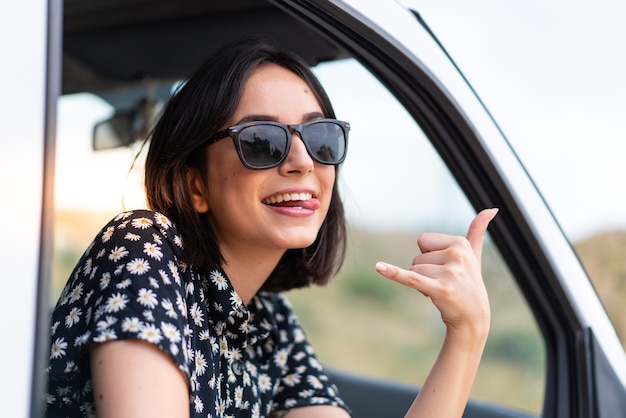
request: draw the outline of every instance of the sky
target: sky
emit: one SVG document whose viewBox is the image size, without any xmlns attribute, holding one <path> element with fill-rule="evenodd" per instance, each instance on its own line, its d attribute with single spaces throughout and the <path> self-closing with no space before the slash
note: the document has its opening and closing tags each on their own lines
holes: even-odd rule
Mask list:
<svg viewBox="0 0 626 418">
<path fill-rule="evenodd" d="M 624 123 L 626 108 L 626 26 L 626 3 L 620 0 L 600 0 L 592 2 L 577 0 L 533 0 L 527 1 L 463 0 L 415 0 L 406 2 L 415 4 L 425 19 L 457 62 L 501 126 L 565 228 L 574 237 L 583 237 L 592 231 L 618 227 L 626 230 L 626 127 Z"/>
<path fill-rule="evenodd" d="M 485 0 L 401 0 L 407 4 L 414 5 L 453 57 L 500 125 L 569 235 L 577 240 L 600 230 L 626 227 L 626 166 L 623 161 L 626 150 L 626 127 L 623 123 L 626 105 L 626 48 L 621 44 L 626 37 L 626 5 L 616 0 L 601 0 L 593 2 L 554 0 L 507 1 Z M 128 150 L 107 151 L 91 158 L 89 138 L 93 121 L 107 117 L 111 109 L 97 102 L 74 97 L 61 103 L 59 126 L 61 133 L 58 144 L 57 196 L 60 206 L 120 207 L 122 187 L 126 189 L 124 196 L 127 208 L 141 204 L 141 199 L 133 197 L 137 178 L 133 172 L 127 180 L 127 172 L 133 153 Z M 360 118 L 359 106 L 366 98 L 358 96 L 338 99 L 353 127 L 349 156 L 343 174 L 357 196 L 360 207 L 367 209 L 363 222 L 379 222 L 384 226 L 392 222 L 407 222 L 416 213 L 408 207 L 420 206 L 424 216 L 436 209 L 414 196 L 408 196 L 397 175 L 411 162 L 401 162 L 403 155 L 388 156 L 386 173 L 353 170 L 350 166 L 364 160 L 355 141 L 365 142 L 365 126 L 373 144 L 378 137 L 371 120 Z M 370 82 L 348 65 L 342 69 L 330 71 L 323 67 L 315 70 L 333 99 L 335 84 Z M 388 196 L 402 196 L 405 205 L 393 207 L 370 191 L 373 184 L 383 184 Z M 99 171 L 108 168 L 110 174 L 101 178 L 97 184 L 86 176 L 76 176 L 77 172 Z M 389 99 L 382 94 L 376 98 L 382 114 Z M 380 114 L 381 121 L 396 116 Z M 359 207 L 349 206 L 349 210 L 360 211 Z M 356 3 L 370 0 L 351 0 Z"/>
</svg>

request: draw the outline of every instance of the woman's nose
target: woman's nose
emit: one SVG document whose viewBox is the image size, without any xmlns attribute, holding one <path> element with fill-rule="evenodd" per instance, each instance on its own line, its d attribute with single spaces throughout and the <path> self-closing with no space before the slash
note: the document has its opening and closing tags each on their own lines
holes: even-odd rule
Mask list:
<svg viewBox="0 0 626 418">
<path fill-rule="evenodd" d="M 303 141 L 301 138 L 299 133 L 293 133 L 289 152 L 284 162 L 280 165 L 280 169 L 287 173 L 305 173 L 312 172 L 314 168 L 314 162 L 309 154 Z"/>
</svg>

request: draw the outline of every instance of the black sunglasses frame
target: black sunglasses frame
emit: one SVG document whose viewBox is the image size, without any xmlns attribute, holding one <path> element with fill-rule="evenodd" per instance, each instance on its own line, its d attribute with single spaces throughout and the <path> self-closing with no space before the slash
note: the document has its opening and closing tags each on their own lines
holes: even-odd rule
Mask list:
<svg viewBox="0 0 626 418">
<path fill-rule="evenodd" d="M 330 118 L 318 119 L 300 124 L 285 124 L 273 121 L 252 121 L 232 126 L 216 133 L 208 139 L 207 145 L 211 145 L 227 137 L 231 137 L 241 162 L 246 168 L 254 170 L 270 169 L 279 166 L 286 158 L 290 150 L 293 134 L 298 133 L 305 146 L 307 152 L 312 159 L 320 164 L 329 165 L 339 165 L 344 161 L 347 153 L 348 137 L 350 126 L 348 122 Z M 241 150 L 239 139 L 239 133 L 245 128 L 261 125 L 268 125 L 281 128 L 285 132 L 287 140 L 284 152 L 280 159 L 273 163 L 262 166 L 254 166 L 249 164 L 245 159 Z M 320 123 L 331 123 L 337 125 L 342 129 L 344 141 L 344 151 L 342 156 L 336 161 L 326 161 L 322 160 L 313 153 L 302 132 L 308 126 Z"/>
</svg>

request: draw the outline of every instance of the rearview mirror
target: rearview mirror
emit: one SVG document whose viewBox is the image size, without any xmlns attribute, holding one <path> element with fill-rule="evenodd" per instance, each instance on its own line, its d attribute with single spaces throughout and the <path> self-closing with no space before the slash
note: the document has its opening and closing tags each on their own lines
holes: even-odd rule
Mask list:
<svg viewBox="0 0 626 418">
<path fill-rule="evenodd" d="M 116 114 L 109 119 L 99 122 L 94 126 L 93 133 L 93 149 L 97 151 L 101 150 L 117 148 L 127 146 L 134 142 L 134 136 L 132 126 L 134 117 L 134 112 L 125 112 Z"/>
<path fill-rule="evenodd" d="M 97 123 L 94 126 L 92 138 L 92 146 L 95 151 L 110 149 L 129 146 L 135 142 L 146 139 L 149 132 L 158 118 L 162 107 L 162 102 L 154 99 L 144 98 L 132 109 L 117 112 L 110 118 Z"/>
</svg>

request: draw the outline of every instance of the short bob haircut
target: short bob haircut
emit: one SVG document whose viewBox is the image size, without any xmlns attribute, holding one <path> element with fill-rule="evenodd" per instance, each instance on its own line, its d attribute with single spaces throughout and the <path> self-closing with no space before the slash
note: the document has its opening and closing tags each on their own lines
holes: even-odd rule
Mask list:
<svg viewBox="0 0 626 418">
<path fill-rule="evenodd" d="M 266 63 L 276 64 L 293 72 L 308 84 L 315 95 L 325 117 L 336 118 L 327 94 L 305 61 L 289 52 L 280 50 L 259 39 L 244 39 L 223 47 L 209 57 L 173 94 L 149 138 L 150 142 L 145 165 L 145 185 L 148 207 L 169 217 L 178 227 L 182 236 L 184 247 L 179 260 L 206 271 L 221 265 L 225 261 L 215 234 L 208 221 L 208 215 L 196 213 L 188 187 L 187 172 L 189 167 L 199 168 L 202 175 L 206 176 L 206 154 L 204 148 L 208 139 L 226 124 L 238 106 L 247 80 L 258 67 Z M 344 260 L 346 245 L 346 225 L 343 206 L 337 188 L 336 176 L 328 212 L 315 241 L 309 248 L 287 250 L 262 287 L 263 291 L 276 292 L 317 284 L 324 285 L 338 272 Z"/>
</svg>

